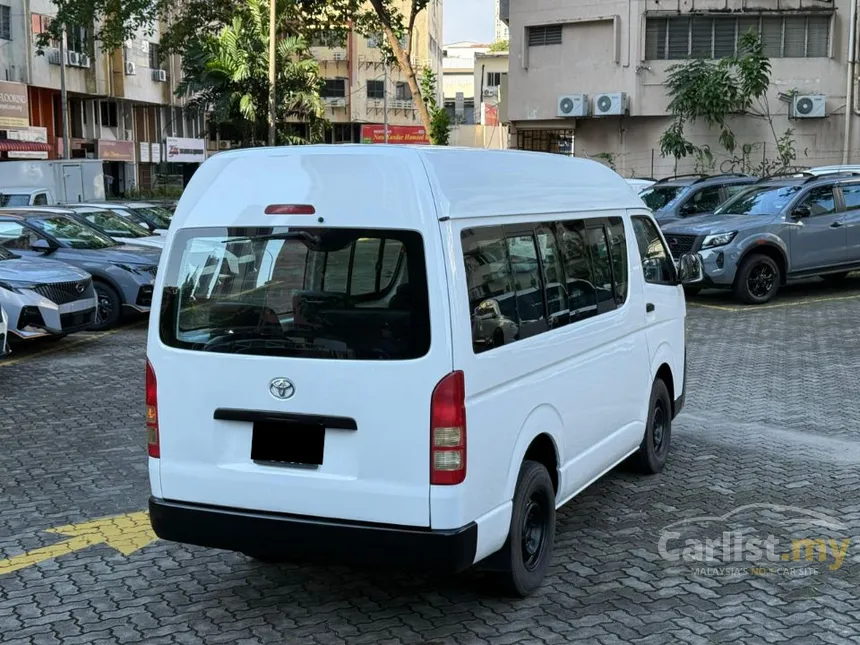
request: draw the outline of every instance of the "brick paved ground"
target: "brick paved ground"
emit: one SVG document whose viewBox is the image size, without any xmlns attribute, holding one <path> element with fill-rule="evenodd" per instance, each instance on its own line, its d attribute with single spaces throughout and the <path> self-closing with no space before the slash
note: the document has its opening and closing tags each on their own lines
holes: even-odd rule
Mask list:
<svg viewBox="0 0 860 645">
<path fill-rule="evenodd" d="M 843 524 L 842 529 L 817 529 L 817 536 L 860 536 L 860 295 L 860 279 L 839 290 L 823 290 L 819 285 L 795 287 L 770 308 L 740 309 L 721 296 L 702 296 L 690 309 L 690 372 L 688 408 L 676 422 L 672 460 L 663 475 L 643 480 L 620 469 L 592 487 L 561 512 L 556 557 L 545 587 L 531 599 L 515 602 L 494 597 L 477 574 L 441 579 L 385 575 L 331 568 L 263 565 L 239 555 L 157 542 L 127 557 L 102 544 L 0 576 L 0 642 L 9 645 L 140 643 L 256 645 L 266 643 L 374 644 L 559 643 L 860 643 L 860 542 L 851 544 L 842 568 L 798 578 L 777 574 L 725 577 L 697 574 L 689 564 L 662 561 L 656 548 L 663 527 L 686 518 L 723 514 L 748 504 L 780 504 L 818 511 Z M 139 325 L 90 341 L 79 335 L 52 347 L 31 348 L 0 368 L 0 560 L 62 539 L 42 529 L 144 509 L 148 494 L 142 411 L 145 330 Z M 732 526 L 779 532 L 777 511 L 759 508 L 741 511 Z"/>
</svg>

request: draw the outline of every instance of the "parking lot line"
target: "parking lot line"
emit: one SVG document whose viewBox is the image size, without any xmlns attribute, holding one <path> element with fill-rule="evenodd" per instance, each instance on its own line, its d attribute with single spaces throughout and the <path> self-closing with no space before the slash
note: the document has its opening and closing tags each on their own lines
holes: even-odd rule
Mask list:
<svg viewBox="0 0 860 645">
<path fill-rule="evenodd" d="M 706 304 L 698 302 L 687 302 L 688 306 L 732 312 L 736 313 L 741 312 L 755 312 L 765 310 L 798 307 L 804 305 L 839 301 L 860 299 L 860 294 L 853 294 L 845 296 L 836 296 L 811 299 L 807 299 L 791 302 L 781 303 L 766 305 L 746 305 L 726 306 Z"/>
<path fill-rule="evenodd" d="M 28 353 L 19 357 L 15 357 L 0 361 L 0 368 L 12 366 L 22 362 L 31 360 L 35 358 L 55 353 L 69 348 L 75 346 L 88 343 L 121 332 L 125 330 L 138 328 L 145 325 L 146 321 L 139 322 L 102 332 L 94 333 L 90 335 L 75 338 L 66 342 L 62 342 L 51 346 L 43 350 L 32 353 Z"/>
</svg>

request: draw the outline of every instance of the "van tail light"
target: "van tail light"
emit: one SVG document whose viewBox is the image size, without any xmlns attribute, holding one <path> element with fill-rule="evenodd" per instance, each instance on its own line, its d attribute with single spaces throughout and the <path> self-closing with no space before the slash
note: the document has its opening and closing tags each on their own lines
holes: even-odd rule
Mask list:
<svg viewBox="0 0 860 645">
<path fill-rule="evenodd" d="M 158 423 L 157 398 L 157 385 L 155 373 L 151 363 L 147 359 L 146 366 L 145 393 L 146 415 L 147 440 L 148 452 L 149 456 L 155 458 L 160 458 L 159 430 Z"/>
<path fill-rule="evenodd" d="M 431 465 L 430 484 L 435 485 L 458 485 L 466 479 L 466 425 L 464 372 L 454 371 L 443 378 L 436 386 L 433 392 L 431 402 Z"/>
<path fill-rule="evenodd" d="M 316 213 L 314 205 L 304 204 L 271 204 L 266 207 L 264 213 L 267 215 L 312 215 Z"/>
</svg>

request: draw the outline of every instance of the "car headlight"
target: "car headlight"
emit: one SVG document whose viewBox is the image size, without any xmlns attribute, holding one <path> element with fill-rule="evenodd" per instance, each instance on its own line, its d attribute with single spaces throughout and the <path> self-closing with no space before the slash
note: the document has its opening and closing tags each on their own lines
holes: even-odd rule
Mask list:
<svg viewBox="0 0 860 645">
<path fill-rule="evenodd" d="M 36 282 L 24 281 L 4 280 L 6 281 L 0 281 L 0 288 L 15 292 L 19 292 L 23 290 L 28 290 L 36 288 L 40 284 Z"/>
<path fill-rule="evenodd" d="M 737 234 L 737 230 L 732 232 L 719 233 L 706 236 L 702 244 L 702 249 L 718 247 L 728 245 L 734 239 Z"/>
</svg>

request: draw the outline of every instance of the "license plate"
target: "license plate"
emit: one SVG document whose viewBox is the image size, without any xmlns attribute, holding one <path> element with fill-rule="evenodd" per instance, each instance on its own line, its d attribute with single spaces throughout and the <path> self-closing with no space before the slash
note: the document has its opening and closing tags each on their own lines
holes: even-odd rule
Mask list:
<svg viewBox="0 0 860 645">
<path fill-rule="evenodd" d="M 278 463 L 287 465 L 320 466 L 323 462 L 325 429 L 322 425 L 286 423 L 275 421 L 254 421 L 251 450 L 251 460 L 258 462 Z"/>
</svg>

